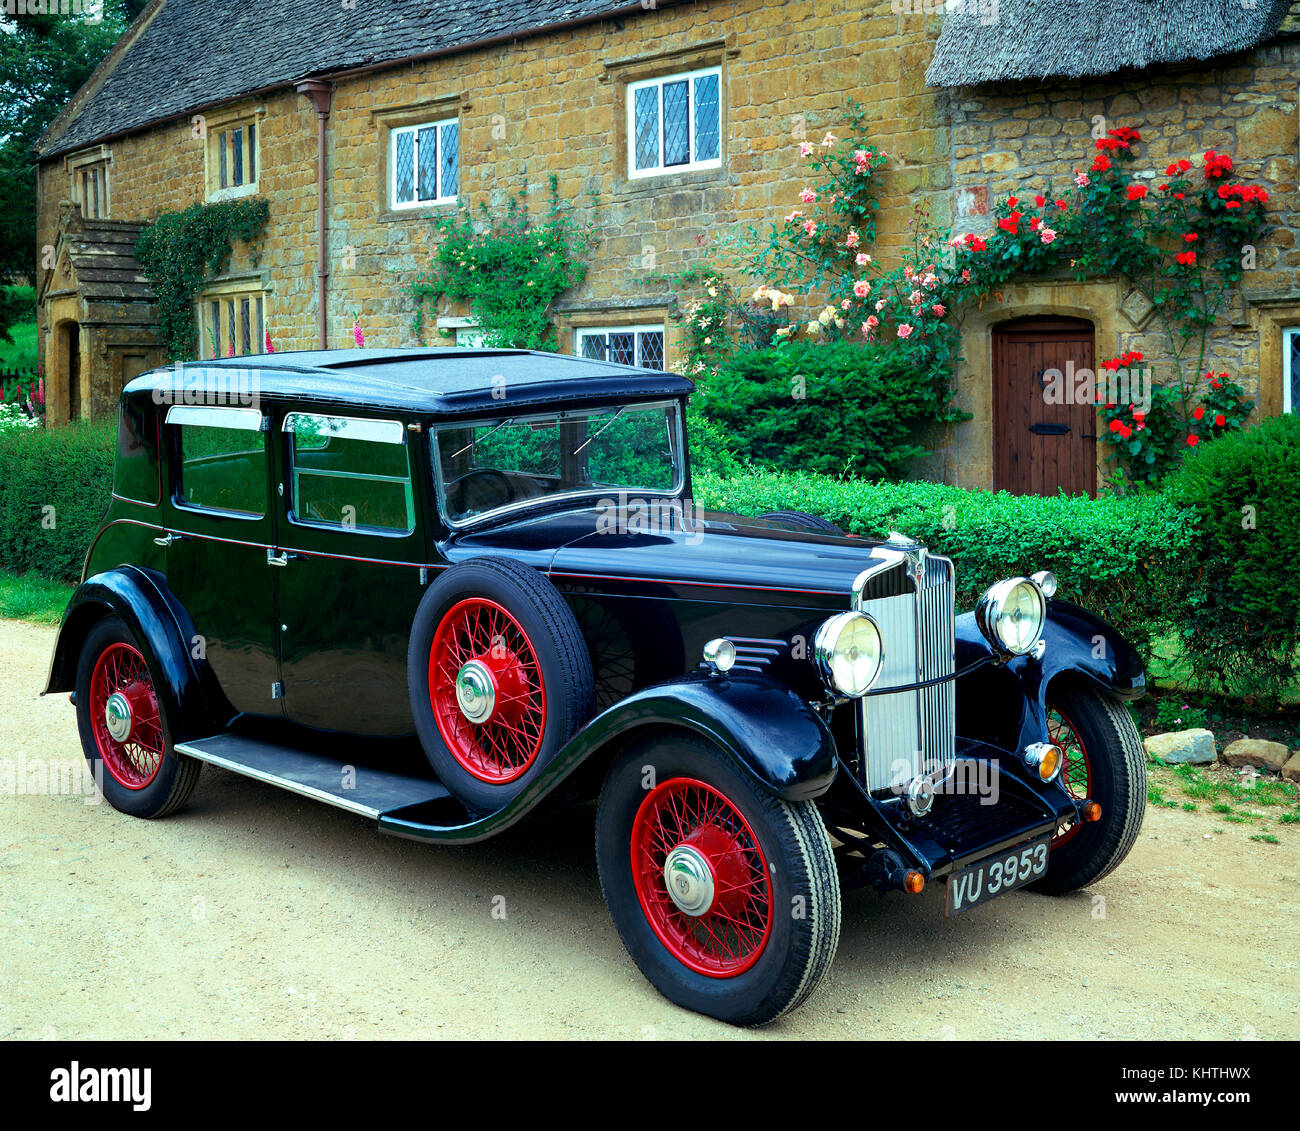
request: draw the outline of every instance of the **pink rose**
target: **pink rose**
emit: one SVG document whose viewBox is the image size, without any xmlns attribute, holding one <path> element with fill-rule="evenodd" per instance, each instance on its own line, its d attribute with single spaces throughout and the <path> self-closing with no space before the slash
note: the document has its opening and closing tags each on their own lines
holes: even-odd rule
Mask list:
<svg viewBox="0 0 1300 1131">
<path fill-rule="evenodd" d="M 1043 244 L 1051 244 L 1056 237 L 1057 233 L 1052 229 L 1048 227 L 1043 227 L 1040 233 L 1040 237 Z"/>
<path fill-rule="evenodd" d="M 865 298 L 869 294 L 870 288 L 870 283 L 865 280 L 859 280 L 854 285 L 853 289 L 856 296 L 860 298 Z"/>
<path fill-rule="evenodd" d="M 910 337 L 913 331 L 913 327 L 909 324 L 904 323 L 899 326 L 897 332 L 898 339 L 906 339 Z"/>
<path fill-rule="evenodd" d="M 806 188 L 799 193 L 799 198 L 802 203 L 812 203 L 816 201 L 817 197 L 816 191 L 810 188 Z"/>
</svg>

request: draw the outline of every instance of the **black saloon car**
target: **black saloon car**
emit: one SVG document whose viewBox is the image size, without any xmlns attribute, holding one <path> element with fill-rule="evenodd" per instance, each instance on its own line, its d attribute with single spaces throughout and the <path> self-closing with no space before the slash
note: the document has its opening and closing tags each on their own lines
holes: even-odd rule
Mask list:
<svg viewBox="0 0 1300 1131">
<path fill-rule="evenodd" d="M 954 613 L 954 564 L 897 532 L 881 542 L 848 536 L 819 517 L 788 511 L 753 519 L 694 508 L 684 412 L 693 385 L 678 376 L 586 359 L 516 351 L 358 350 L 262 356 L 147 372 L 123 391 L 113 496 L 62 624 L 46 691 L 72 691 L 85 753 L 110 803 L 124 813 L 151 819 L 180 810 L 206 762 L 366 816 L 383 832 L 432 843 L 482 841 L 543 805 L 596 799 L 596 855 L 602 889 L 618 932 L 641 970 L 673 1002 L 737 1024 L 763 1024 L 804 1002 L 833 961 L 846 886 L 913 892 L 943 881 L 950 915 L 1022 886 L 1061 894 L 1095 882 L 1121 863 L 1137 836 L 1146 793 L 1143 754 L 1125 702 L 1143 694 L 1144 675 L 1131 647 L 1106 623 L 1057 597 L 1048 572 L 994 583 L 971 613 Z"/>
</svg>

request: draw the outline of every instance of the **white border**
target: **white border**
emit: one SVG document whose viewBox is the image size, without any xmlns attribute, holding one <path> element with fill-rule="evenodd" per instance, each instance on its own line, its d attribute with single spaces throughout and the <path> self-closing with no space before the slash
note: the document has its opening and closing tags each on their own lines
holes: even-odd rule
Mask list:
<svg viewBox="0 0 1300 1131">
<path fill-rule="evenodd" d="M 723 134 L 723 88 L 721 67 L 716 66 L 662 76 L 627 84 L 626 97 L 628 179 L 639 179 L 676 173 L 721 168 L 725 138 Z M 692 158 L 688 163 L 669 166 L 663 166 L 664 145 L 663 84 L 690 79 L 688 111 L 689 149 Z M 695 79 L 706 75 L 716 75 L 718 80 L 719 154 L 717 158 L 703 161 L 695 161 Z M 635 92 L 650 87 L 657 87 L 659 104 L 659 165 L 644 169 L 636 169 Z"/>
<path fill-rule="evenodd" d="M 449 125 L 457 126 L 457 180 L 459 185 L 461 162 L 459 119 L 455 117 L 405 126 L 395 126 L 390 129 L 388 138 L 389 156 L 388 160 L 389 176 L 389 205 L 392 210 L 407 210 L 444 204 L 455 203 L 458 195 L 443 195 L 441 182 L 442 166 L 443 129 Z M 432 199 L 419 199 L 418 131 L 432 128 L 438 129 L 437 196 Z M 413 171 L 414 200 L 407 202 L 397 202 L 396 197 L 396 144 L 398 136 L 406 133 L 416 134 L 413 146 L 413 157 L 415 164 Z"/>
</svg>

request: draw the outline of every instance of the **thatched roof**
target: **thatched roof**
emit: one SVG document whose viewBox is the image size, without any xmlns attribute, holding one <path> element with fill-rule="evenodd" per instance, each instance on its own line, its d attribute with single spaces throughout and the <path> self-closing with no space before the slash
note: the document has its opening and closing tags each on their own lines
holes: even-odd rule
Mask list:
<svg viewBox="0 0 1300 1131">
<path fill-rule="evenodd" d="M 958 0 L 944 19 L 935 54 L 925 78 L 930 86 L 956 87 L 1008 81 L 1102 76 L 1126 69 L 1204 60 L 1253 48 L 1277 34 L 1293 0 L 1152 0 Z"/>
</svg>

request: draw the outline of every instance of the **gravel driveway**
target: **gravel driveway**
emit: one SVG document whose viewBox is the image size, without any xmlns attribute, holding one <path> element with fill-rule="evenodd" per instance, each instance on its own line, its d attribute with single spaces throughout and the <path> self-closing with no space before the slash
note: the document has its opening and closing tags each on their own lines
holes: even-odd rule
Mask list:
<svg viewBox="0 0 1300 1131">
<path fill-rule="evenodd" d="M 1149 808 L 1142 836 L 1122 869 L 1088 892 L 1057 899 L 1018 892 L 958 919 L 943 921 L 941 884 L 916 897 L 849 893 L 837 960 L 820 990 L 800 1011 L 759 1032 L 740 1031 L 674 1007 L 656 994 L 626 955 L 604 908 L 594 868 L 591 806 L 532 820 L 491 842 L 461 849 L 428 847 L 381 836 L 359 818 L 207 766 L 188 809 L 164 821 L 136 821 L 74 792 L 39 792 L 52 767 L 80 787 L 85 777 L 72 708 L 63 694 L 40 699 L 55 630 L 0 620 L 0 765 L 9 768 L 0 802 L 1 1037 L 30 1039 L 574 1037 L 597 1038 L 1189 1038 L 1300 1038 L 1300 830 L 1279 829 L 1280 845 L 1251 842 L 1242 828 L 1209 838 L 1210 816 Z M 23 769 L 17 791 L 7 779 Z"/>
</svg>

